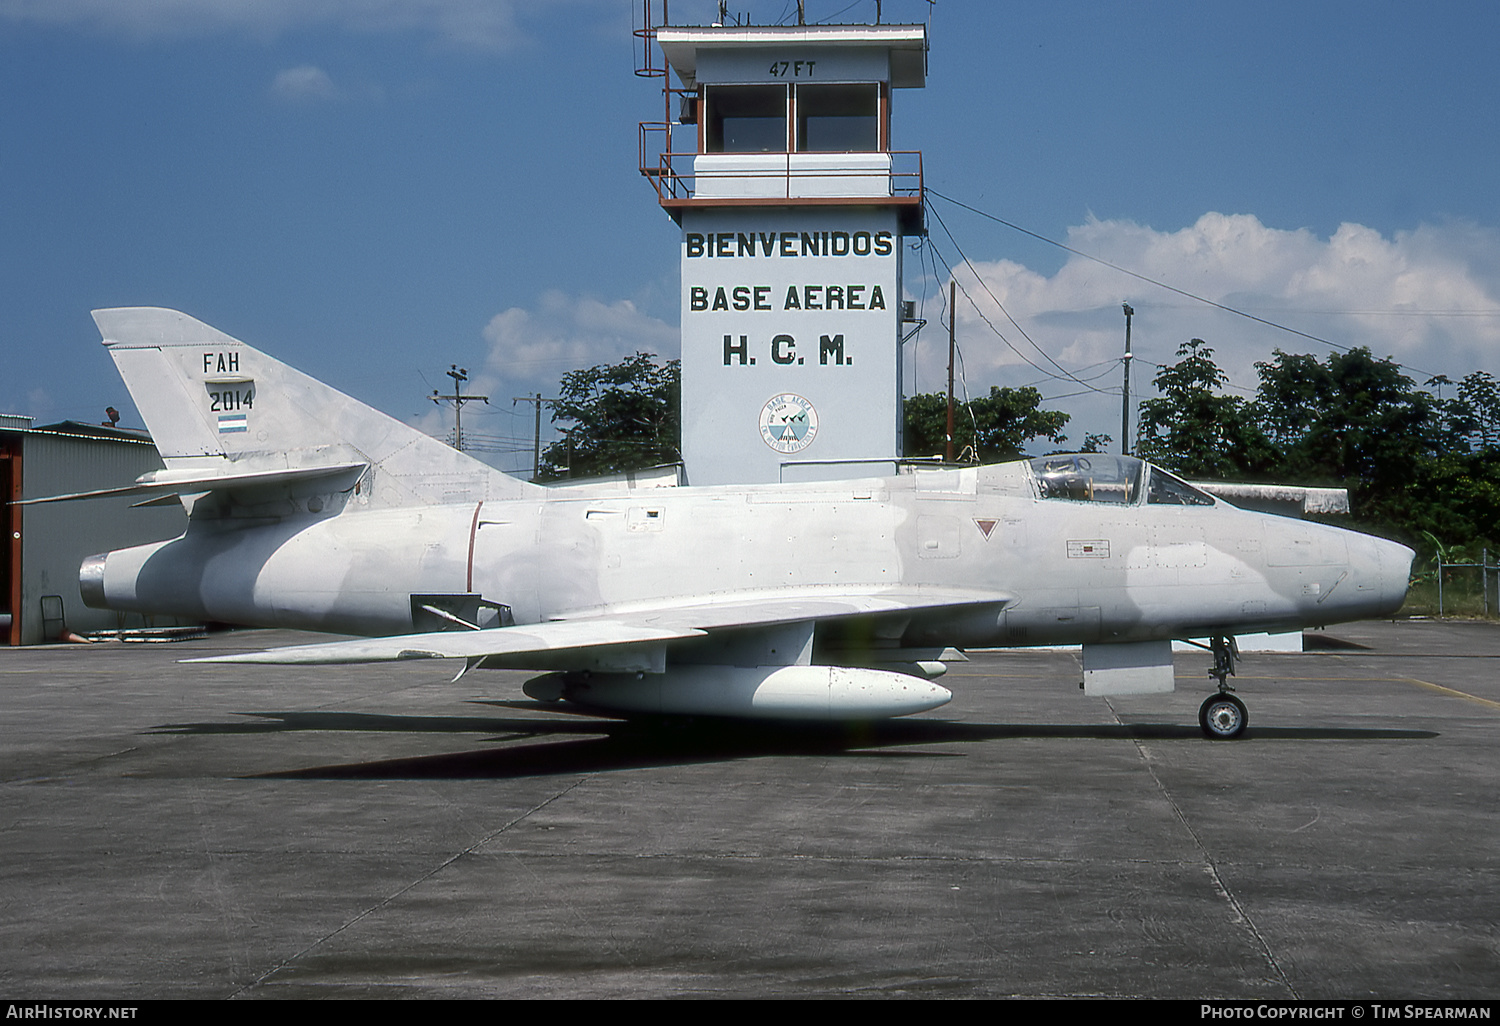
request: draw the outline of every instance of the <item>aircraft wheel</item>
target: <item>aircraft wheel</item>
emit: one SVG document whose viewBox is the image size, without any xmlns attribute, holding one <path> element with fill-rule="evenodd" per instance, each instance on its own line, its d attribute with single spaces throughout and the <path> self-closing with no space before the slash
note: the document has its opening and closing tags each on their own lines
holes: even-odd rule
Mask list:
<svg viewBox="0 0 1500 1026">
<path fill-rule="evenodd" d="M 1200 725 L 1205 736 L 1210 739 L 1221 740 L 1233 739 L 1242 734 L 1248 722 L 1248 714 L 1245 705 L 1236 697 L 1227 693 L 1220 693 L 1209 697 L 1200 708 Z"/>
</svg>

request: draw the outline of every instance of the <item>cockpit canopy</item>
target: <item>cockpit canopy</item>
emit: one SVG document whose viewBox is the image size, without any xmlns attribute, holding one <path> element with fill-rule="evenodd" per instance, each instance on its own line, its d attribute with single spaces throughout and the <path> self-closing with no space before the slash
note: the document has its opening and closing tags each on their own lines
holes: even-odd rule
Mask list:
<svg viewBox="0 0 1500 1026">
<path fill-rule="evenodd" d="M 1046 455 L 1029 462 L 1041 498 L 1132 505 L 1141 503 L 1143 487 L 1147 504 L 1214 506 L 1216 501 L 1212 497 L 1158 468 L 1134 457 L 1096 453 Z"/>
</svg>

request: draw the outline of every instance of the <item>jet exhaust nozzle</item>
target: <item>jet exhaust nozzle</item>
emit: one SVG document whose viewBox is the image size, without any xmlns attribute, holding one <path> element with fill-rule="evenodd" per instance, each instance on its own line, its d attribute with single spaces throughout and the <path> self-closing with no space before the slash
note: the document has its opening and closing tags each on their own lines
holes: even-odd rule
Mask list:
<svg viewBox="0 0 1500 1026">
<path fill-rule="evenodd" d="M 100 553 L 86 557 L 80 565 L 79 578 L 80 595 L 84 604 L 90 608 L 101 609 L 107 608 L 104 581 L 105 569 L 108 553 Z"/>
</svg>

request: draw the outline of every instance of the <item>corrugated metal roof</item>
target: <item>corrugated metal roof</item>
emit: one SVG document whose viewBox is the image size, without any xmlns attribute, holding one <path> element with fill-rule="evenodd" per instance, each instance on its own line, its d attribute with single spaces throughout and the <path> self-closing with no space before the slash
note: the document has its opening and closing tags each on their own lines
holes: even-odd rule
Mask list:
<svg viewBox="0 0 1500 1026">
<path fill-rule="evenodd" d="M 28 416 L 0 414 L 0 433 L 13 433 L 31 436 L 45 436 L 155 446 L 148 431 L 140 429 L 128 429 L 76 421 L 66 421 L 39 427 L 33 427 L 34 418 Z"/>
<path fill-rule="evenodd" d="M 149 433 L 142 429 L 131 429 L 108 425 L 69 420 L 33 429 L 36 431 L 115 440 L 152 442 Z"/>
</svg>

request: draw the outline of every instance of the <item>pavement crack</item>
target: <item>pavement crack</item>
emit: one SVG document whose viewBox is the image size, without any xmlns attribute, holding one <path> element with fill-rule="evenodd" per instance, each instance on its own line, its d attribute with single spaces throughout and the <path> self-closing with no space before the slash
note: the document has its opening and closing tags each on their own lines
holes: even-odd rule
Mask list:
<svg viewBox="0 0 1500 1026">
<path fill-rule="evenodd" d="M 539 803 L 514 817 L 468 846 L 456 852 L 423 874 L 394 891 L 329 932 L 271 967 L 254 980 L 230 993 L 230 998 L 237 997 L 258 986 L 321 946 L 392 903 L 422 884 L 430 880 L 462 858 L 471 854 L 510 829 L 569 793 L 582 784 L 586 778 L 582 777 Z"/>
<path fill-rule="evenodd" d="M 1191 840 L 1215 889 L 1232 911 L 1234 920 L 1242 924 L 1253 939 L 1274 975 L 1286 989 L 1293 1000 L 1301 1000 L 1301 996 L 1292 983 L 1251 915 L 1235 895 L 1220 871 L 1214 858 L 1158 774 L 1140 738 L 1132 738 L 1142 762 L 1162 797 Z M 1105 702 L 1117 724 L 1124 725 L 1112 703 L 1106 697 Z"/>
</svg>

